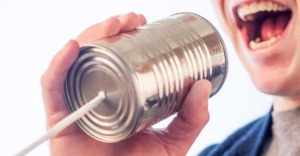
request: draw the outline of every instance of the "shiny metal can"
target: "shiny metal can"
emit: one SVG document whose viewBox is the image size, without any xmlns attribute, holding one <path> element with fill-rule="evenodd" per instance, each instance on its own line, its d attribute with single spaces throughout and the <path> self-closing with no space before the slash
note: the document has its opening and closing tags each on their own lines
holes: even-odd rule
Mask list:
<svg viewBox="0 0 300 156">
<path fill-rule="evenodd" d="M 202 79 L 208 79 L 212 84 L 212 91 L 211 96 L 218 92 L 224 82 L 227 72 L 228 64 L 225 46 L 217 30 L 205 18 L 193 13 L 178 13 L 169 17 L 146 25 L 138 28 L 138 29 L 111 37 L 103 39 L 95 43 L 86 45 L 80 48 L 80 55 L 69 70 L 65 83 L 65 97 L 67 106 L 70 112 L 75 111 L 98 94 L 99 91 L 105 91 L 106 97 L 103 103 L 77 121 L 82 130 L 95 139 L 104 142 L 117 142 L 127 138 L 135 133 L 152 125 L 178 111 L 191 85 L 196 81 Z"/>
</svg>

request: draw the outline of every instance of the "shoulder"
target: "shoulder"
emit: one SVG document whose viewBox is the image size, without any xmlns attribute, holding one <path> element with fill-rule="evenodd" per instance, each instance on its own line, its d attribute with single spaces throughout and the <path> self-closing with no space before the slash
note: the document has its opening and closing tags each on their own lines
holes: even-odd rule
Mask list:
<svg viewBox="0 0 300 156">
<path fill-rule="evenodd" d="M 264 116 L 259 118 L 244 126 L 239 129 L 232 134 L 225 140 L 221 143 L 210 146 L 200 153 L 199 156 L 206 156 L 233 155 L 255 155 L 259 152 L 261 144 L 262 144 L 266 136 L 270 133 L 271 133 L 271 110 L 269 113 Z"/>
</svg>

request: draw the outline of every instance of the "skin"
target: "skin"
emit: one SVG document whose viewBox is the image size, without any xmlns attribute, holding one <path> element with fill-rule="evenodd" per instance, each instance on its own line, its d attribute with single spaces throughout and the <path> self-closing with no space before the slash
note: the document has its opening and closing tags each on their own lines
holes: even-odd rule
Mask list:
<svg viewBox="0 0 300 156">
<path fill-rule="evenodd" d="M 98 155 L 113 156 L 118 156 L 122 155 L 129 156 L 151 155 L 155 156 L 172 155 L 185 155 L 202 129 L 208 121 L 209 117 L 208 108 L 207 104 L 211 89 L 211 85 L 206 79 L 195 83 L 191 88 L 183 104 L 181 109 L 173 121 L 169 124 L 167 128 L 163 130 L 146 129 L 124 141 L 117 143 L 110 144 L 99 142 L 86 135 L 75 123 L 51 139 L 50 143 L 51 155 L 58 156 L 64 156 L 68 155 L 77 156 L 94 156 Z M 96 41 L 102 38 L 115 35 L 121 32 L 129 31 L 137 27 L 146 23 L 146 19 L 143 15 L 132 13 L 120 16 L 112 17 L 101 23 L 91 26 L 81 33 L 76 40 L 70 40 L 54 57 L 45 73 L 43 75 L 41 81 L 45 106 L 48 127 L 51 127 L 69 114 L 67 110 L 63 95 L 63 84 L 69 68 L 78 55 L 80 45 Z"/>
<path fill-rule="evenodd" d="M 246 45 L 242 37 L 241 32 L 234 21 L 232 8 L 237 5 L 242 3 L 254 1 L 255 0 L 214 0 L 214 5 L 217 6 L 220 19 L 225 27 L 226 31 L 233 42 L 236 49 L 236 52 L 251 78 L 256 87 L 261 91 L 272 96 L 273 100 L 274 111 L 283 111 L 295 108 L 300 106 L 300 74 L 299 70 L 300 64 L 300 50 L 299 39 L 300 27 L 298 26 L 300 21 L 300 9 L 299 11 L 300 0 L 275 0 L 278 2 L 291 8 L 293 15 L 291 20 L 283 36 L 275 45 L 270 48 L 256 51 L 250 50 Z"/>
</svg>

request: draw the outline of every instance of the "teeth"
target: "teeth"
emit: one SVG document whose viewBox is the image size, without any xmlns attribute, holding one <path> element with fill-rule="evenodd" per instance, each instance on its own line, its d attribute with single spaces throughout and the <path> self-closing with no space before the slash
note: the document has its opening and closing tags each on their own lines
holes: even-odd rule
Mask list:
<svg viewBox="0 0 300 156">
<path fill-rule="evenodd" d="M 255 16 L 253 15 L 249 15 L 245 17 L 245 20 L 248 21 L 254 21 L 255 20 Z"/>
<path fill-rule="evenodd" d="M 272 11 L 273 7 L 273 3 L 269 1 L 270 2 L 266 2 L 266 10 L 268 11 Z"/>
<path fill-rule="evenodd" d="M 255 43 L 260 43 L 261 41 L 259 37 L 257 37 L 255 41 Z"/>
<path fill-rule="evenodd" d="M 289 8 L 285 6 L 279 4 L 271 1 L 262 1 L 258 2 L 253 2 L 248 4 L 244 4 L 238 7 L 237 13 L 238 13 L 239 18 L 243 20 L 244 21 L 253 21 L 255 16 L 252 15 L 254 14 L 263 11 L 267 11 L 269 12 L 274 11 L 272 12 L 281 11 L 285 11 L 289 10 Z M 253 16 L 249 18 L 247 17 L 251 15 Z"/>
<path fill-rule="evenodd" d="M 254 50 L 266 48 L 270 46 L 276 42 L 280 37 L 281 36 L 276 36 L 278 37 L 274 37 L 266 41 L 260 42 L 260 38 L 257 38 L 254 42 L 253 39 L 250 43 L 250 48 Z"/>
</svg>

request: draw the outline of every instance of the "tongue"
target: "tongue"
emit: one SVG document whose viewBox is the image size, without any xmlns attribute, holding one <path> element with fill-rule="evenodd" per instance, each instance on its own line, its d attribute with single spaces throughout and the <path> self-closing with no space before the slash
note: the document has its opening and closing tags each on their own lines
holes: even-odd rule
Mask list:
<svg viewBox="0 0 300 156">
<path fill-rule="evenodd" d="M 268 18 L 264 20 L 264 21 L 261 28 L 261 39 L 264 41 L 268 40 L 274 37 L 276 37 L 283 34 L 281 33 L 285 32 L 284 31 L 290 19 L 290 15 L 285 13 L 281 13 L 276 19 L 271 17 Z"/>
</svg>

